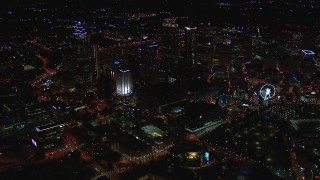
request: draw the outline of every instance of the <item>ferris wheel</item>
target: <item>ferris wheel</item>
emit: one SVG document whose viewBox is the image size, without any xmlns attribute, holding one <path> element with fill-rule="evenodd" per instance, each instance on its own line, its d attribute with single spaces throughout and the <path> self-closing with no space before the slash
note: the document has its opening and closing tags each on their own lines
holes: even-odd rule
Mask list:
<svg viewBox="0 0 320 180">
<path fill-rule="evenodd" d="M 263 99 L 264 100 L 268 100 L 272 98 L 273 97 L 274 97 L 276 90 L 276 89 L 273 85 L 269 84 L 264 84 L 266 85 L 262 86 L 259 93 L 260 95 Z"/>
</svg>

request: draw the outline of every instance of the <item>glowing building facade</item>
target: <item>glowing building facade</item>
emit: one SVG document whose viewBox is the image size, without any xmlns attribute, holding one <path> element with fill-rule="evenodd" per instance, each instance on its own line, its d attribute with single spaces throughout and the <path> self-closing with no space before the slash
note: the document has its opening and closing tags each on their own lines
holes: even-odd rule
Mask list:
<svg viewBox="0 0 320 180">
<path fill-rule="evenodd" d="M 63 139 L 65 131 L 65 124 L 61 123 L 53 122 L 39 126 L 36 127 L 34 133 L 33 132 L 31 141 L 33 145 L 38 147 L 42 150 L 47 151 L 45 150 L 50 150 L 54 148 L 60 147 L 63 145 L 64 141 Z"/>
<path fill-rule="evenodd" d="M 133 91 L 133 83 L 131 74 L 130 70 L 118 70 L 116 73 L 116 93 L 121 96 L 129 96 Z"/>
</svg>

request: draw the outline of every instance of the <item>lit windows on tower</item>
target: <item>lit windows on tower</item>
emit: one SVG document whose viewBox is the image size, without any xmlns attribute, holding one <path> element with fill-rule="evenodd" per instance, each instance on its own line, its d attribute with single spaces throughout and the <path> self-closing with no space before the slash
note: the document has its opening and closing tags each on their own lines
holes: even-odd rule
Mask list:
<svg viewBox="0 0 320 180">
<path fill-rule="evenodd" d="M 195 52 L 196 40 L 196 33 L 197 27 L 185 27 L 186 31 L 186 58 L 188 62 L 189 63 L 193 65 L 196 64 Z"/>
<path fill-rule="evenodd" d="M 118 70 L 116 73 L 116 93 L 121 96 L 130 96 L 128 95 L 132 94 L 133 87 L 133 83 L 131 74 L 130 70 Z"/>
</svg>

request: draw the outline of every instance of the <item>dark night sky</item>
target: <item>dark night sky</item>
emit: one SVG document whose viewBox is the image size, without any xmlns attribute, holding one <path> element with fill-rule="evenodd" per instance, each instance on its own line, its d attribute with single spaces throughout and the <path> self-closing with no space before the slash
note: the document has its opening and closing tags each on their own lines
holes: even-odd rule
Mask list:
<svg viewBox="0 0 320 180">
<path fill-rule="evenodd" d="M 270 25 L 274 25 L 276 20 L 280 19 L 279 24 L 286 22 L 312 25 L 319 22 L 320 10 L 315 8 L 312 9 L 309 0 L 293 0 L 287 1 L 281 0 L 277 0 L 271 5 L 265 5 L 266 0 L 259 0 L 263 3 L 256 5 L 250 5 L 256 7 L 256 10 L 247 11 L 245 14 L 239 10 L 251 7 L 246 2 L 250 0 L 192 0 L 66 0 L 62 1 L 46 0 L 11 0 L 13 1 L 0 0 L 0 8 L 7 7 L 13 8 L 16 6 L 29 6 L 36 3 L 30 3 L 33 2 L 43 2 L 41 6 L 62 7 L 68 4 L 68 7 L 83 8 L 102 8 L 100 7 L 110 8 L 118 12 L 148 12 L 171 11 L 174 15 L 195 16 L 211 19 L 212 18 L 216 21 L 223 19 L 230 22 L 245 23 L 249 21 L 252 23 L 266 23 Z M 221 9 L 216 6 L 217 2 L 230 2 L 232 5 L 229 10 Z M 263 9 L 259 10 L 260 5 Z M 289 5 L 285 4 L 289 1 Z"/>
</svg>

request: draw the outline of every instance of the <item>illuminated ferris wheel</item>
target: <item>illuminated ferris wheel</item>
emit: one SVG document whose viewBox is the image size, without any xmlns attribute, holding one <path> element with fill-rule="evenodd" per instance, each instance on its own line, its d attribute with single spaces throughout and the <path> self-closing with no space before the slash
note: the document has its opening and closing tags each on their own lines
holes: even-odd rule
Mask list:
<svg viewBox="0 0 320 180">
<path fill-rule="evenodd" d="M 262 86 L 259 93 L 260 95 L 263 99 L 264 100 L 268 100 L 270 99 L 275 95 L 276 89 L 273 85 L 269 84 L 264 84 L 266 85 Z"/>
</svg>

